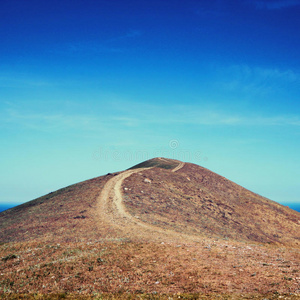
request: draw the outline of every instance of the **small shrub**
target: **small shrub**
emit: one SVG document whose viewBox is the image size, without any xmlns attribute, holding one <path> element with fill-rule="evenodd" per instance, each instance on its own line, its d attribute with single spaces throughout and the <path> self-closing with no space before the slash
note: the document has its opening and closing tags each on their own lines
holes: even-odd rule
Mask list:
<svg viewBox="0 0 300 300">
<path fill-rule="evenodd" d="M 2 261 L 6 262 L 6 261 L 17 258 L 18 257 L 14 254 L 9 254 L 11 255 L 7 255 L 7 256 L 2 258 Z"/>
<path fill-rule="evenodd" d="M 285 275 L 284 279 L 289 281 L 293 280 L 293 278 L 287 277 Z"/>
<path fill-rule="evenodd" d="M 105 262 L 102 258 L 98 257 L 100 258 L 97 258 L 97 263 L 99 264 L 103 264 Z"/>
</svg>

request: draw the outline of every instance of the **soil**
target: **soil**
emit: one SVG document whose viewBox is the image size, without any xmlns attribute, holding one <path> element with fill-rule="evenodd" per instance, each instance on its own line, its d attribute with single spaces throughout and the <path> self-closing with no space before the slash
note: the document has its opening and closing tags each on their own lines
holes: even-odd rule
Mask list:
<svg viewBox="0 0 300 300">
<path fill-rule="evenodd" d="M 22 294 L 52 293 L 66 297 L 104 297 L 118 299 L 130 295 L 134 298 L 153 298 L 157 297 L 198 299 L 297 299 L 300 295 L 300 214 L 274 202 L 249 191 L 219 175 L 199 166 L 163 158 L 157 158 L 143 163 L 123 172 L 110 174 L 79 183 L 44 196 L 13 209 L 0 213 L 0 296 L 8 298 L 10 294 L 18 298 Z"/>
</svg>

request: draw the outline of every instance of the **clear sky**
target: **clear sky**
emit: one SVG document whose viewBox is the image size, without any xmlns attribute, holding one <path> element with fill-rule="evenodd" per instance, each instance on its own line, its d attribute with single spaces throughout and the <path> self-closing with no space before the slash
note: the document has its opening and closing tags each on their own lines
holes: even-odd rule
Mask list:
<svg viewBox="0 0 300 300">
<path fill-rule="evenodd" d="M 71 184 L 111 172 L 122 170 L 144 160 L 159 156 L 174 158 L 199 164 L 255 192 L 281 203 L 300 202 L 300 0 L 227 0 L 159 0 L 83 0 L 50 0 L 0 0 L 0 203 L 22 203 Z"/>
</svg>

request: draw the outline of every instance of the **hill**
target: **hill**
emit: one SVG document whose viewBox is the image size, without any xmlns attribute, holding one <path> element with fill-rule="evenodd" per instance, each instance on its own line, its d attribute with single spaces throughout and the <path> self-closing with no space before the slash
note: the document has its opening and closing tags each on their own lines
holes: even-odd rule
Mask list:
<svg viewBox="0 0 300 300">
<path fill-rule="evenodd" d="M 223 177 L 197 165 L 185 163 L 183 167 L 175 173 L 162 168 L 153 168 L 140 173 L 136 173 L 126 179 L 123 184 L 125 197 L 125 205 L 130 214 L 137 216 L 144 222 L 154 224 L 162 228 L 167 228 L 178 232 L 237 240 L 252 241 L 267 243 L 279 243 L 289 245 L 300 245 L 300 222 L 299 213 L 266 198 L 256 194 L 230 181 Z"/>
<path fill-rule="evenodd" d="M 130 221 L 135 216 L 135 227 L 137 222 L 152 225 L 151 230 L 167 230 L 190 235 L 266 243 L 274 243 L 297 246 L 300 242 L 300 218 L 298 213 L 288 208 L 254 193 L 202 167 L 196 165 L 163 158 L 155 158 L 137 165 L 124 172 L 106 175 L 73 185 L 54 192 L 6 211 L 0 214 L 0 238 L 1 242 L 20 241 L 39 238 L 61 241 L 93 240 L 100 237 L 105 238 L 120 234 L 132 238 L 126 232 L 126 228 L 122 225 L 122 233 L 118 231 L 120 227 L 117 213 L 110 216 L 100 195 L 107 183 L 114 181 L 119 184 L 123 193 L 119 207 L 124 207 L 125 215 Z M 86 233 L 86 228 L 94 228 Z M 119 211 L 111 207 L 111 211 Z M 113 205 L 107 201 L 106 205 Z"/>
<path fill-rule="evenodd" d="M 252 192 L 215 173 L 197 165 L 164 158 L 155 158 L 137 165 L 125 171 L 98 177 L 73 185 L 0 213 L 0 274 L 0 285 L 8 291 L 19 292 L 58 292 L 87 293 L 100 292 L 179 293 L 253 293 L 257 290 L 261 293 L 298 293 L 299 285 L 300 214 L 288 208 Z"/>
</svg>

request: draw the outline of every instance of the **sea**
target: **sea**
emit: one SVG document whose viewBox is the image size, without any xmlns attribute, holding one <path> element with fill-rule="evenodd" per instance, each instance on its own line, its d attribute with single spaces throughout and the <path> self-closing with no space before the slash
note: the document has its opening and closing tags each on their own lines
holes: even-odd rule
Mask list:
<svg viewBox="0 0 300 300">
<path fill-rule="evenodd" d="M 4 211 L 10 208 L 17 206 L 16 204 L 0 204 L 0 212 Z"/>
<path fill-rule="evenodd" d="M 282 204 L 286 206 L 287 206 L 292 209 L 298 212 L 300 212 L 300 203 L 291 203 L 287 204 Z M 16 204 L 0 204 L 0 212 L 4 211 L 8 209 L 16 206 Z"/>
<path fill-rule="evenodd" d="M 283 205 L 287 206 L 292 209 L 298 212 L 300 212 L 300 203 L 294 203 L 290 204 L 285 204 Z"/>
</svg>

